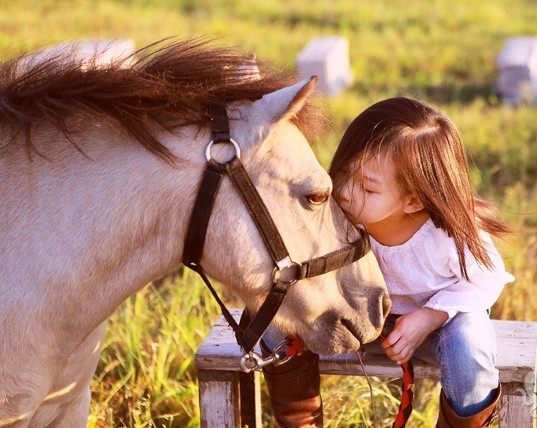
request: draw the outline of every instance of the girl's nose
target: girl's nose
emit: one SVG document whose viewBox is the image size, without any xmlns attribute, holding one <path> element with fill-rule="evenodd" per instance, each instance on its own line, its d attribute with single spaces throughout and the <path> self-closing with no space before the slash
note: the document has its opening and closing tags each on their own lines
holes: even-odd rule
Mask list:
<svg viewBox="0 0 537 428">
<path fill-rule="evenodd" d="M 340 202 L 348 202 L 350 199 L 349 184 L 350 183 L 346 182 L 339 186 L 338 186 L 336 194 L 336 199 Z"/>
</svg>

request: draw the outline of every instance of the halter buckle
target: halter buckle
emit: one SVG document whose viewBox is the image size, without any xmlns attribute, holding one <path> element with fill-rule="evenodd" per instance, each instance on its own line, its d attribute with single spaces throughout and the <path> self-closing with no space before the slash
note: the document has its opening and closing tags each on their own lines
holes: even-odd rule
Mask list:
<svg viewBox="0 0 537 428">
<path fill-rule="evenodd" d="M 299 278 L 298 271 L 302 264 L 294 261 L 288 256 L 276 262 L 276 266 L 272 273 L 272 280 L 273 284 L 282 283 L 286 284 L 291 285 L 295 284 Z M 294 269 L 289 274 L 285 275 L 285 271 L 290 269 Z"/>
</svg>

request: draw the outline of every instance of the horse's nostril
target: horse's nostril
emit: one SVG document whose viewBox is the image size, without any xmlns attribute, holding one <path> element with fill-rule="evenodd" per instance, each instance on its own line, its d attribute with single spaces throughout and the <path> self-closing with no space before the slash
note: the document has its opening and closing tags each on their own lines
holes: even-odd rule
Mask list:
<svg viewBox="0 0 537 428">
<path fill-rule="evenodd" d="M 388 293 L 385 293 L 382 299 L 383 315 L 384 320 L 387 316 L 391 308 L 392 303 Z"/>
</svg>

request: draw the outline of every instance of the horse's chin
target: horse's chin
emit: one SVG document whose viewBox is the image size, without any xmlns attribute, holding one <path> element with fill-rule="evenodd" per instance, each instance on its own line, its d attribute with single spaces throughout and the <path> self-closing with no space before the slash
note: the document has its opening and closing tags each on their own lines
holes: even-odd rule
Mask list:
<svg viewBox="0 0 537 428">
<path fill-rule="evenodd" d="M 333 319 L 333 312 L 330 316 L 326 316 L 318 318 L 313 327 L 304 331 L 301 336 L 309 350 L 316 353 L 326 355 L 333 355 L 353 352 L 359 350 L 362 344 L 368 343 L 376 339 L 381 332 L 380 328 L 376 329 L 371 326 L 366 326 L 362 320 L 356 318 L 352 319 L 341 318 Z"/>
<path fill-rule="evenodd" d="M 361 348 L 361 342 L 352 335 L 346 334 L 348 335 L 343 336 L 331 341 L 321 341 L 317 338 L 310 341 L 306 339 L 305 343 L 308 349 L 315 353 L 323 355 L 334 355 L 348 353 L 356 351 Z"/>
</svg>

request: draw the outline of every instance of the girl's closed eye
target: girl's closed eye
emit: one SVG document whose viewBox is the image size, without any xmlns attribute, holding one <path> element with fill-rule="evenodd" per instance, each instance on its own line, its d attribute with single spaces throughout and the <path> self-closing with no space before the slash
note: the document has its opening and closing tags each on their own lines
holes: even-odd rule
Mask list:
<svg viewBox="0 0 537 428">
<path fill-rule="evenodd" d="M 362 190 L 367 194 L 369 194 L 380 193 L 380 189 L 379 186 L 375 185 L 375 183 L 371 183 L 371 182 L 367 180 L 363 180 L 366 181 L 360 185 Z"/>
<path fill-rule="evenodd" d="M 361 186 L 364 192 L 369 194 L 376 193 L 380 193 L 380 189 L 376 186 L 371 184 L 372 183 L 364 183 L 366 184 L 362 184 Z"/>
</svg>

